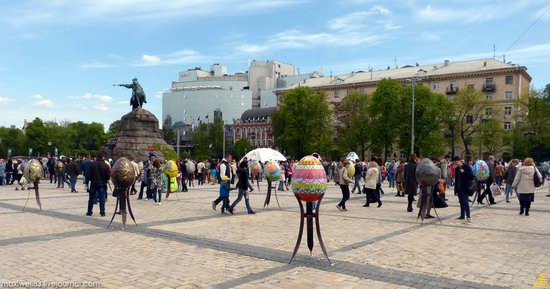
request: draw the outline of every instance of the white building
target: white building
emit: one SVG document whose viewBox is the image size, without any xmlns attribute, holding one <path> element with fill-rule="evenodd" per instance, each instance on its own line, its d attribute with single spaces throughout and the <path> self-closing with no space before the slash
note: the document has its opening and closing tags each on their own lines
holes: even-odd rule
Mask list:
<svg viewBox="0 0 550 289">
<path fill-rule="evenodd" d="M 240 118 L 243 112 L 252 106 L 252 97 L 251 92 L 248 88 L 248 75 L 244 73 L 237 73 L 229 76 L 227 67 L 219 64 L 215 64 L 211 66 L 210 71 L 204 71 L 199 68 L 190 69 L 186 71 L 180 72 L 178 81 L 172 82 L 171 88 L 163 94 L 163 113 L 162 111 L 163 122 L 170 115 L 173 124 L 181 121 L 186 124 L 198 124 L 200 121 L 205 122 L 209 122 L 213 121 L 214 110 L 219 109 L 222 113 L 223 120 L 227 123 L 233 123 L 233 120 Z"/>
<path fill-rule="evenodd" d="M 267 90 L 273 90 L 277 88 L 278 79 L 282 77 L 293 76 L 295 75 L 295 65 L 269 60 L 267 61 L 259 61 L 253 60 L 250 65 L 249 72 L 249 86 L 252 93 L 252 107 L 267 107 L 276 105 L 276 98 L 272 99 L 262 99 L 262 91 Z M 269 98 L 272 94 L 268 93 L 263 96 Z"/>
</svg>

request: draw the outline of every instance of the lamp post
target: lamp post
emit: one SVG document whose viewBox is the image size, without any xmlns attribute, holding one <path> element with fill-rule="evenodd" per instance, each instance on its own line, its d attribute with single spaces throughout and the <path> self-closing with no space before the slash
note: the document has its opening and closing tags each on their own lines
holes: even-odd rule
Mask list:
<svg viewBox="0 0 550 289">
<path fill-rule="evenodd" d="M 87 143 L 88 155 L 88 157 L 91 157 L 91 150 L 94 148 L 95 144 L 95 140 L 88 140 Z"/>
<path fill-rule="evenodd" d="M 412 95 L 411 116 L 411 154 L 414 153 L 415 131 L 415 86 L 417 81 L 421 80 L 423 79 L 419 77 L 424 74 L 428 71 L 421 69 L 411 78 L 406 80 L 411 82 L 412 90 Z"/>
<path fill-rule="evenodd" d="M 110 141 L 109 141 L 107 145 L 110 150 L 111 154 L 111 160 L 112 158 L 114 162 L 113 151 L 116 146 L 116 140 L 112 140 Z"/>
</svg>

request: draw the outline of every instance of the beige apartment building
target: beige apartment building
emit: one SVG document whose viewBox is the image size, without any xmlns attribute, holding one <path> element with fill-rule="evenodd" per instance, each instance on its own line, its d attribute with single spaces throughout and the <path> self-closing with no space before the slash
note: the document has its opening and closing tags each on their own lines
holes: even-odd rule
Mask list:
<svg viewBox="0 0 550 289">
<path fill-rule="evenodd" d="M 528 73 L 526 67 L 509 63 L 505 63 L 495 59 L 478 59 L 480 60 L 462 61 L 454 62 L 446 60 L 442 63 L 426 65 L 409 65 L 399 68 L 374 71 L 359 71 L 343 75 L 307 79 L 292 87 L 277 91 L 278 101 L 280 102 L 286 90 L 299 86 L 307 86 L 316 90 L 325 91 L 330 103 L 337 108 L 339 102 L 354 90 L 358 90 L 369 94 L 376 90 L 377 82 L 385 78 L 399 79 L 406 83 L 415 77 L 417 85 L 427 86 L 434 92 L 445 95 L 451 99 L 462 89 L 471 88 L 483 91 L 487 98 L 494 100 L 495 105 L 486 111 L 486 119 L 492 117 L 502 121 L 503 128 L 510 131 L 514 125 L 515 117 L 519 112 L 514 100 L 528 96 L 530 88 L 531 77 Z M 461 148 L 457 148 L 456 153 L 462 153 Z"/>
</svg>

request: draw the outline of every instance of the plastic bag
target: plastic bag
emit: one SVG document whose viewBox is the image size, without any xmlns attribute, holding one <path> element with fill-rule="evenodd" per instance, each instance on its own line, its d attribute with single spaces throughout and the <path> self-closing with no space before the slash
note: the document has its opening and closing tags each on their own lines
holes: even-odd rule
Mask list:
<svg viewBox="0 0 550 289">
<path fill-rule="evenodd" d="M 493 196 L 498 196 L 502 194 L 502 192 L 499 186 L 495 183 L 493 183 L 490 187 L 491 193 L 492 191 Z"/>
</svg>

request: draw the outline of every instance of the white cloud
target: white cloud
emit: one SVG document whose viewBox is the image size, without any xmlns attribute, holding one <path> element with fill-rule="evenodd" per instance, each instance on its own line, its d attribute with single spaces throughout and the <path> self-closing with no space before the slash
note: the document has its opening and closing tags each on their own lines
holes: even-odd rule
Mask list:
<svg viewBox="0 0 550 289">
<path fill-rule="evenodd" d="M 52 101 L 48 99 L 43 99 L 34 102 L 34 106 L 45 108 L 47 108 L 49 109 L 54 107 L 54 105 Z"/>
<path fill-rule="evenodd" d="M 34 94 L 36 95 L 33 95 L 30 97 L 36 100 L 44 99 L 43 98 L 43 96 L 39 94 Z"/>
<path fill-rule="evenodd" d="M 109 108 L 106 104 L 102 103 L 98 104 L 92 107 L 97 110 L 102 111 L 104 112 L 109 110 Z"/>
<path fill-rule="evenodd" d="M 329 20 L 328 25 L 330 29 L 342 31 L 356 31 L 374 26 L 374 24 L 379 23 L 387 23 L 383 21 L 375 21 L 377 18 L 382 17 L 385 19 L 392 13 L 390 10 L 382 6 L 373 6 L 372 8 L 366 11 L 360 11 L 354 12 Z M 394 27 L 393 24 L 389 26 Z"/>
<path fill-rule="evenodd" d="M 0 97 L 0 104 L 4 105 L 7 104 L 15 102 L 15 99 L 12 99 L 8 97 Z"/>
<path fill-rule="evenodd" d="M 487 22 L 508 17 L 512 14 L 514 14 L 528 6 L 528 1 L 517 1 L 511 2 L 503 1 L 501 2 L 477 2 L 467 5 L 455 6 L 456 5 L 461 5 L 457 3 L 446 3 L 448 8 L 435 7 L 429 4 L 422 8 L 416 11 L 415 19 L 419 21 L 426 22 L 451 23 L 477 23 Z"/>
<path fill-rule="evenodd" d="M 218 57 L 210 56 L 206 56 L 194 50 L 190 49 L 186 49 L 184 50 L 176 51 L 176 52 L 164 55 L 152 55 L 144 54 L 142 57 L 140 62 L 133 64 L 133 66 L 149 66 L 166 65 L 189 64 L 215 62 Z"/>
<path fill-rule="evenodd" d="M 107 95 L 102 95 L 87 93 L 84 94 L 79 96 L 69 96 L 68 99 L 79 100 L 96 100 L 102 102 L 109 102 L 113 101 L 113 98 L 111 96 Z"/>
</svg>

